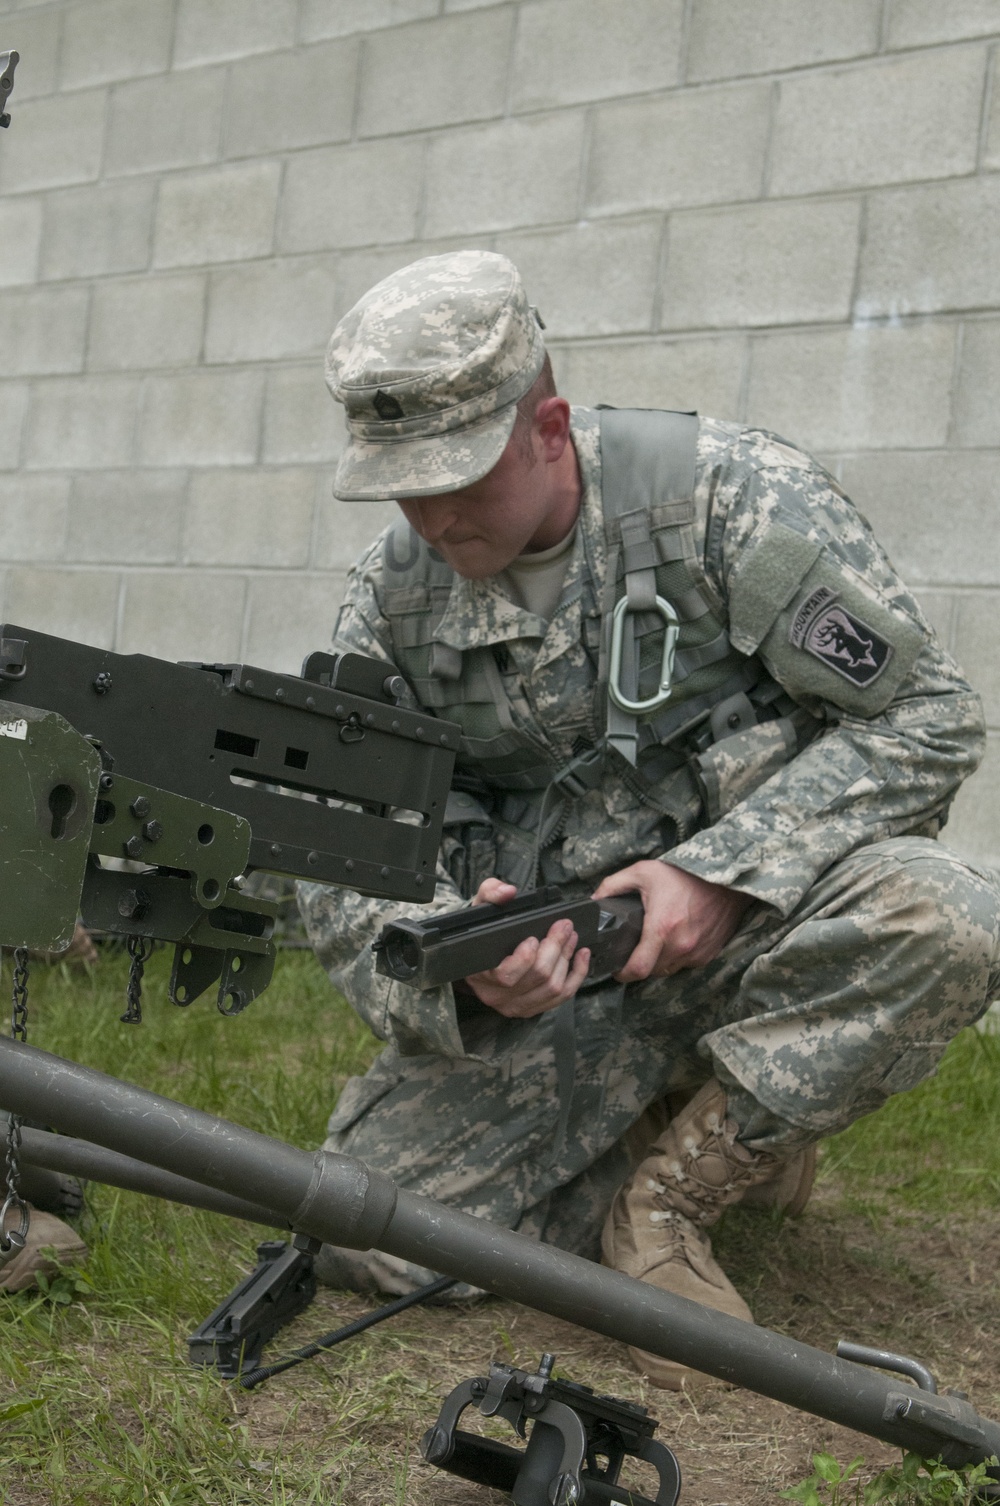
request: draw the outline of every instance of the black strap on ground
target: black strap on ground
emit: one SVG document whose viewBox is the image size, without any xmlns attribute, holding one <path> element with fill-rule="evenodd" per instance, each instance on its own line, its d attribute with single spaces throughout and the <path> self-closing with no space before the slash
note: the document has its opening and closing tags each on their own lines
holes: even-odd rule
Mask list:
<svg viewBox="0 0 1000 1506">
<path fill-rule="evenodd" d="M 457 1285 L 457 1279 L 443 1276 L 355 1320 L 297 1351 L 284 1360 L 243 1373 L 237 1378 L 242 1389 L 253 1389 L 264 1381 L 413 1306 L 421 1304 Z"/>
</svg>

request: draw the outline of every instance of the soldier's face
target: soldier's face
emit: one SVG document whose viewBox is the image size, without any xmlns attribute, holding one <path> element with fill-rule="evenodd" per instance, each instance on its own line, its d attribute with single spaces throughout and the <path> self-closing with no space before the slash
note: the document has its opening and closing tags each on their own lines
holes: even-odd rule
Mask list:
<svg viewBox="0 0 1000 1506">
<path fill-rule="evenodd" d="M 567 433 L 560 444 L 536 428 L 527 437 L 515 431 L 494 468 L 472 485 L 439 496 L 398 499 L 398 505 L 415 531 L 440 554 L 451 568 L 466 579 L 483 579 L 503 571 L 520 553 L 550 547 L 565 537 L 575 520 L 578 492 L 573 507 L 567 507 L 566 476 L 570 467 L 577 477 L 575 455 L 568 437 L 568 406 L 560 399 L 550 400 L 566 407 Z"/>
</svg>

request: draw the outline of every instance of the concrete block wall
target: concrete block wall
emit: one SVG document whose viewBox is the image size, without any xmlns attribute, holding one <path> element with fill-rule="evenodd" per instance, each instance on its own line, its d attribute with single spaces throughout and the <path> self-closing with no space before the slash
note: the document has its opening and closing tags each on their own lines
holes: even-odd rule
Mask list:
<svg viewBox="0 0 1000 1506">
<path fill-rule="evenodd" d="M 562 387 L 574 400 L 683 406 L 772 427 L 820 454 L 862 506 L 986 699 L 991 735 L 986 769 L 959 799 L 951 832 L 965 852 L 1000 865 L 1000 0 L 0 0 L 0 45 L 21 51 L 10 131 L 0 134 L 0 603 L 5 617 L 128 650 L 295 667 L 305 651 L 326 643 L 349 561 L 390 509 L 336 506 L 328 495 L 342 424 L 322 385 L 321 356 L 333 322 L 373 281 L 417 256 L 469 243 L 499 249 L 518 261 L 546 321 Z"/>
</svg>

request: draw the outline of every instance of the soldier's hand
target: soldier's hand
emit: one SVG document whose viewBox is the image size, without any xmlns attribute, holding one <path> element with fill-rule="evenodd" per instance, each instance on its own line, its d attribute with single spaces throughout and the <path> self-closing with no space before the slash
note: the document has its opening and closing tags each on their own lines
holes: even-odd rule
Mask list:
<svg viewBox="0 0 1000 1506">
<path fill-rule="evenodd" d="M 706 881 L 659 860 L 642 860 L 604 879 L 595 892 L 596 899 L 637 891 L 643 899 L 645 918 L 641 940 L 617 978 L 625 982 L 670 975 L 683 969 L 703 967 L 715 958 L 736 931 L 753 897 Z"/>
<path fill-rule="evenodd" d="M 574 995 L 586 978 L 590 957 L 589 948 L 577 950 L 578 936 L 570 920 L 555 921 L 543 940 L 528 937 L 496 968 L 467 977 L 465 981 L 482 1003 L 509 1018 L 528 1018 L 556 1007 Z M 515 886 L 491 877 L 482 883 L 472 904 L 509 902 L 517 893 Z"/>
</svg>

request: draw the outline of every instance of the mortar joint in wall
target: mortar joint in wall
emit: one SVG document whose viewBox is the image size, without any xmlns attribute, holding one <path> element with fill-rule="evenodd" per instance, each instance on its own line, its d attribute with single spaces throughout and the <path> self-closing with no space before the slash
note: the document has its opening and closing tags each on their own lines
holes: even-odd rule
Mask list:
<svg viewBox="0 0 1000 1506">
<path fill-rule="evenodd" d="M 946 430 L 946 444 L 950 446 L 954 445 L 957 422 L 958 393 L 965 334 L 965 320 L 956 320 L 956 329 L 954 339 L 952 370 L 949 388 L 949 412 Z"/>
<path fill-rule="evenodd" d="M 351 115 L 349 139 L 351 143 L 357 143 L 359 139 L 359 131 L 361 104 L 366 68 L 368 60 L 369 44 L 366 36 L 360 36 L 358 42 L 354 73 L 354 87 L 353 106 Z"/>
<path fill-rule="evenodd" d="M 414 216 L 414 238 L 419 241 L 424 237 L 427 209 L 428 183 L 428 161 L 430 153 L 432 137 L 428 134 L 423 137 L 421 142 L 420 163 L 420 178 Z"/>
<path fill-rule="evenodd" d="M 995 44 L 986 49 L 986 60 L 977 145 L 975 172 L 982 172 L 988 142 L 992 107 L 995 75 L 1000 63 L 1000 44 Z"/>
<path fill-rule="evenodd" d="M 678 75 L 677 80 L 678 86 L 683 87 L 687 82 L 689 63 L 690 41 L 691 27 L 695 0 L 683 0 L 683 5 L 681 23 L 680 42 L 678 52 Z"/>
<path fill-rule="evenodd" d="M 878 16 L 876 30 L 876 50 L 878 54 L 887 51 L 890 14 L 891 0 L 878 0 Z"/>
<path fill-rule="evenodd" d="M 780 98 L 780 81 L 776 79 L 771 82 L 768 98 L 767 121 L 761 171 L 759 199 L 767 199 L 770 193 L 772 170 L 773 146 L 776 130 L 777 115 Z"/>
<path fill-rule="evenodd" d="M 510 33 L 506 72 L 503 95 L 503 118 L 509 118 L 512 113 L 513 96 L 515 80 L 515 63 L 521 20 L 521 4 L 512 6 L 514 17 Z M 441 0 L 442 9 L 443 13 L 443 0 Z"/>
<path fill-rule="evenodd" d="M 243 572 L 243 606 L 241 626 L 239 658 L 241 662 L 246 662 L 247 646 L 249 642 L 251 622 L 251 594 L 249 588 L 249 577 Z"/>
<path fill-rule="evenodd" d="M 853 328 L 863 317 L 863 310 L 860 301 L 860 289 L 863 260 L 867 242 L 869 194 L 861 196 L 859 213 L 855 262 L 848 304 L 849 318 Z"/>
<path fill-rule="evenodd" d="M 670 231 L 671 217 L 669 213 L 662 215 L 656 261 L 657 272 L 653 293 L 650 315 L 651 332 L 657 331 L 661 326 L 663 315 L 663 295 L 667 282 L 670 247 Z"/>
</svg>

